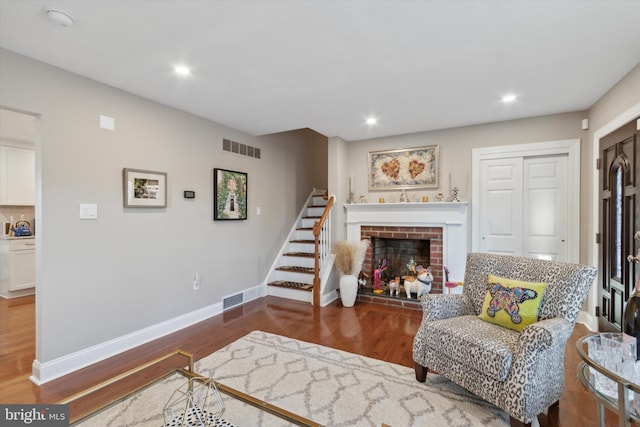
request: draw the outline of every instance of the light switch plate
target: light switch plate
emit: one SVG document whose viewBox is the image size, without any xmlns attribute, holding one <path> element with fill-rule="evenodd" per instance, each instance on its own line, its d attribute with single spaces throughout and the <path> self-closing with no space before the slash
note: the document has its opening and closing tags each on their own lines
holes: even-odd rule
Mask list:
<svg viewBox="0 0 640 427">
<path fill-rule="evenodd" d="M 82 219 L 97 219 L 98 217 L 98 208 L 97 204 L 80 204 L 79 213 L 79 218 Z"/>
</svg>

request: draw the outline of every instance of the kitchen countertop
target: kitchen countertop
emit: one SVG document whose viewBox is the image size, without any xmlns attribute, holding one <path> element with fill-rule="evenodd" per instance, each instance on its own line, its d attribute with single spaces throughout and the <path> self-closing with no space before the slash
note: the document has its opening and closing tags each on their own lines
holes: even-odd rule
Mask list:
<svg viewBox="0 0 640 427">
<path fill-rule="evenodd" d="M 31 235 L 33 236 L 2 236 L 2 239 L 7 240 L 27 239 L 35 239 L 35 236 Z"/>
</svg>

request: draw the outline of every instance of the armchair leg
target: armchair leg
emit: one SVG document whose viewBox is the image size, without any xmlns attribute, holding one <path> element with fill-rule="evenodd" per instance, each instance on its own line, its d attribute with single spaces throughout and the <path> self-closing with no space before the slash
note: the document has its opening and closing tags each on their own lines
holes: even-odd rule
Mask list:
<svg viewBox="0 0 640 427">
<path fill-rule="evenodd" d="M 427 371 L 427 367 L 422 366 L 414 361 L 414 367 L 416 380 L 420 382 L 424 382 L 426 381 Z"/>
</svg>

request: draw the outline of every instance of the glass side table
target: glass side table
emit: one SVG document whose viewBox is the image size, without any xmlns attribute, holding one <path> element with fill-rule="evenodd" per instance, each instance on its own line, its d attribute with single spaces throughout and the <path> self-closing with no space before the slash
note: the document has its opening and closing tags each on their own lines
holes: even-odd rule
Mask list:
<svg viewBox="0 0 640 427">
<path fill-rule="evenodd" d="M 582 360 L 577 367 L 577 376 L 579 380 L 588 391 L 596 397 L 597 407 L 598 427 L 604 427 L 604 408 L 607 407 L 618 415 L 620 427 L 635 425 L 640 426 L 640 419 L 639 415 L 640 407 L 640 385 L 631 381 L 604 367 L 601 361 L 597 361 L 590 357 L 589 348 L 593 349 L 600 345 L 600 341 L 603 334 L 593 334 L 579 339 L 576 344 L 577 351 Z M 611 380 L 613 393 L 603 388 L 600 384 Z M 634 397 L 633 408 L 630 403 L 632 395 Z M 607 334 L 621 337 L 622 333 L 617 334 Z M 598 374 L 605 376 L 596 378 Z"/>
</svg>

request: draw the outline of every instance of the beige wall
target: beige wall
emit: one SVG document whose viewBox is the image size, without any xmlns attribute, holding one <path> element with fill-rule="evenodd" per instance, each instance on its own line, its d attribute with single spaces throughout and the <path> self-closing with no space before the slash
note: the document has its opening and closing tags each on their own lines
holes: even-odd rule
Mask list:
<svg viewBox="0 0 640 427">
<path fill-rule="evenodd" d="M 446 198 L 450 193 L 450 174 L 455 172 L 460 189 L 459 200 L 470 201 L 473 183 L 471 181 L 472 149 L 477 148 L 572 139 L 586 140 L 587 135 L 586 131 L 581 130 L 581 119 L 588 117 L 586 112 L 567 113 L 457 128 L 351 142 L 347 144 L 348 165 L 355 177 L 356 197 L 365 194 L 372 203 L 380 197 L 399 199 L 399 192 L 368 192 L 367 169 L 368 151 L 398 149 L 434 145 L 439 145 L 441 161 L 439 189 L 430 190 L 418 190 L 408 192 L 410 197 L 415 194 L 420 199 L 425 195 L 434 200 L 435 194 L 442 192 Z M 586 162 L 584 150 L 582 150 L 582 159 Z"/>
<path fill-rule="evenodd" d="M 396 149 L 434 145 L 440 145 L 441 166 L 440 171 L 440 185 L 438 190 L 417 190 L 408 194 L 428 195 L 431 199 L 439 191 L 448 197 L 450 189 L 449 175 L 456 169 L 461 200 L 469 200 L 471 193 L 471 150 L 475 148 L 569 139 L 585 139 L 586 133 L 580 129 L 581 119 L 586 117 L 586 111 L 524 119 L 419 133 L 351 142 L 348 146 L 349 164 L 356 177 L 356 195 L 368 195 L 371 202 L 381 197 L 394 197 L 399 200 L 399 192 L 368 192 L 367 171 L 368 151 Z"/>
<path fill-rule="evenodd" d="M 40 115 L 41 138 L 36 143 L 38 178 L 37 235 L 37 329 L 36 360 L 44 363 L 80 351 L 136 332 L 220 302 L 222 298 L 262 284 L 277 253 L 313 186 L 326 188 L 327 140 L 308 130 L 282 135 L 256 137 L 144 99 L 5 50 L 0 50 L 0 106 Z M 248 172 L 248 221 L 212 221 L 212 170 L 216 167 Z M 122 199 L 122 171 L 124 167 L 168 172 L 167 209 L 124 209 Z M 261 148 L 262 160 L 221 151 L 222 137 Z M 78 220 L 79 203 L 97 203 L 99 220 Z M 115 118 L 115 131 L 100 129 L 97 122 L 101 113 Z M 195 272 L 202 276 L 201 291 L 191 290 Z M 195 190 L 196 200 L 185 200 L 183 190 Z M 263 209 L 260 217 L 255 215 L 258 205 Z M 309 168 L 310 160 L 319 163 Z"/>
</svg>

